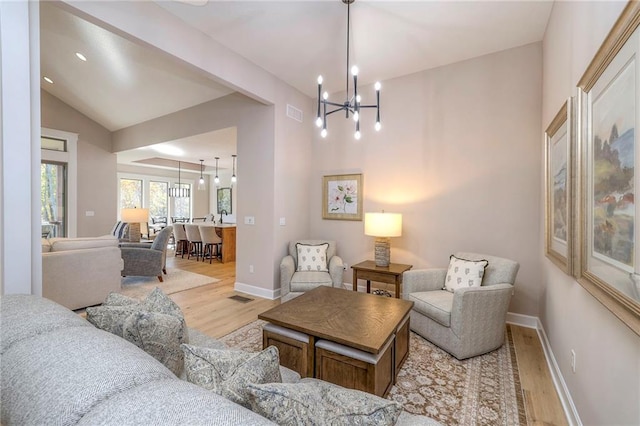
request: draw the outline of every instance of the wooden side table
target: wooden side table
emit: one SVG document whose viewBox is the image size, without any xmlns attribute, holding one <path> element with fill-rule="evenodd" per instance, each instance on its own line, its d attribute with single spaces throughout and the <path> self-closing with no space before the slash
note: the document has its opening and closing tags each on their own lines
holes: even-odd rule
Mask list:
<svg viewBox="0 0 640 426">
<path fill-rule="evenodd" d="M 400 299 L 400 290 L 402 282 L 402 274 L 412 268 L 412 265 L 390 263 L 388 267 L 380 267 L 376 266 L 375 261 L 368 260 L 352 266 L 353 272 L 353 291 L 357 291 L 357 280 L 362 279 L 367 281 L 367 293 L 370 293 L 371 281 L 391 284 L 395 284 L 395 297 Z"/>
</svg>

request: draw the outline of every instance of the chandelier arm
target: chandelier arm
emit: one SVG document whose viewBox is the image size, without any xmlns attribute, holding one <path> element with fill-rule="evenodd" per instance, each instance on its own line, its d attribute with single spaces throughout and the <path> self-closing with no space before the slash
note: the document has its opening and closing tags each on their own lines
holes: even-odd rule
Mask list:
<svg viewBox="0 0 640 426">
<path fill-rule="evenodd" d="M 330 114 L 344 110 L 350 110 L 348 111 L 352 112 L 354 111 L 350 108 L 346 107 L 342 106 L 344 107 L 338 108 L 336 109 L 326 113 L 326 115 L 330 115 Z"/>
<path fill-rule="evenodd" d="M 324 101 L 323 99 L 322 103 L 326 105 L 329 105 L 339 107 L 343 107 L 346 105 L 343 103 L 337 103 L 329 101 Z"/>
<path fill-rule="evenodd" d="M 362 108 L 378 108 L 378 105 L 359 105 L 360 110 Z"/>
</svg>

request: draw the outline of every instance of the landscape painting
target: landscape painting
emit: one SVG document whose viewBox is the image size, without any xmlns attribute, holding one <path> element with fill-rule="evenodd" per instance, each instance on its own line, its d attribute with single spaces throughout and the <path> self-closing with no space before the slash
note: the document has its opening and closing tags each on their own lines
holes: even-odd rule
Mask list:
<svg viewBox="0 0 640 426">
<path fill-rule="evenodd" d="M 634 62 L 630 62 L 600 94 L 594 101 L 592 109 L 593 136 L 592 187 L 592 244 L 593 256 L 625 270 L 631 271 L 634 263 L 634 235 L 635 219 L 634 182 L 635 160 L 635 69 Z"/>
<path fill-rule="evenodd" d="M 552 232 L 553 238 L 565 243 L 567 242 L 568 234 L 568 192 L 567 181 L 568 159 L 568 137 L 566 123 L 558 130 L 552 141 L 551 163 L 552 179 L 553 177 L 552 187 L 552 202 L 553 208 L 551 209 L 552 221 Z"/>
</svg>

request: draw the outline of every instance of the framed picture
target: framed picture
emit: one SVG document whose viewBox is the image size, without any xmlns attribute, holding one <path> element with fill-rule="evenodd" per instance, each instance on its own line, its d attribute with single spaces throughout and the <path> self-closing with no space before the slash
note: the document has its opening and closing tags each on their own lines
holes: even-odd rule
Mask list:
<svg viewBox="0 0 640 426">
<path fill-rule="evenodd" d="M 546 130 L 545 137 L 545 255 L 549 258 L 568 274 L 572 274 L 573 222 L 573 184 L 572 180 L 573 168 L 573 155 L 574 145 L 573 140 L 572 99 L 568 99 L 563 105 Z"/>
<path fill-rule="evenodd" d="M 362 174 L 348 174 L 346 175 L 331 175 L 323 177 L 323 183 L 322 218 L 325 219 L 362 221 Z"/>
<path fill-rule="evenodd" d="M 629 327 L 640 336 L 640 249 L 640 234 L 636 229 L 635 188 L 640 188 L 640 175 L 634 172 L 639 163 L 640 151 L 637 145 L 636 127 L 639 122 L 639 88 L 640 64 L 637 57 L 640 52 L 640 7 L 637 2 L 629 2 L 578 84 L 580 90 L 579 99 L 582 121 L 582 133 L 580 153 L 579 236 L 579 250 L 576 275 L 581 284 Z"/>
<path fill-rule="evenodd" d="M 221 214 L 224 209 L 226 214 L 232 214 L 232 188 L 228 187 L 224 188 L 217 188 L 217 213 Z"/>
</svg>

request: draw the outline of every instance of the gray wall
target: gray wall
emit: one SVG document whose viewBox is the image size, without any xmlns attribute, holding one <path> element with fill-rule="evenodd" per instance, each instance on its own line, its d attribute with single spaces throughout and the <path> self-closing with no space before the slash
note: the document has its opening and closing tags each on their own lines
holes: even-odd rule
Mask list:
<svg viewBox="0 0 640 426">
<path fill-rule="evenodd" d="M 74 133 L 78 133 L 78 169 L 77 180 L 78 184 L 77 201 L 77 236 L 82 237 L 103 235 L 110 232 L 117 218 L 117 205 L 113 200 L 117 200 L 116 155 L 111 152 L 111 132 L 55 97 L 41 89 L 41 113 L 42 127 Z M 85 211 L 94 211 L 95 215 L 91 217 L 86 216 Z"/>
<path fill-rule="evenodd" d="M 560 369 L 583 424 L 592 425 L 640 425 L 640 338 L 614 316 L 571 277 L 561 272 L 551 261 L 542 257 L 542 295 L 540 316 Z M 543 43 L 543 117 L 541 131 L 546 128 L 567 98 L 576 94 L 576 85 L 627 2 L 555 2 Z M 544 220 L 544 195 L 540 192 L 538 209 L 541 227 Z M 576 373 L 572 372 L 570 365 L 570 352 L 573 348 L 576 354 Z M 541 235 L 539 242 L 539 253 L 544 253 L 544 242 Z M 541 145 L 539 156 L 543 155 Z"/>
<path fill-rule="evenodd" d="M 362 172 L 364 181 L 364 211 L 387 211 L 403 213 L 403 236 L 391 239 L 391 262 L 413 264 L 414 268 L 443 267 L 448 264 L 449 255 L 457 251 L 472 251 L 511 258 L 521 263 L 510 311 L 537 316 L 540 286 L 538 235 L 540 231 L 538 209 L 542 163 L 540 155 L 541 67 L 541 44 L 537 43 L 382 82 L 381 96 L 382 128 L 378 134 L 373 130 L 374 114 L 361 117 L 362 140 L 355 141 L 353 121 L 333 116 L 328 121 L 329 135 L 325 140 L 317 136 L 313 146 L 313 177 L 310 187 L 310 219 L 312 236 L 336 239 L 343 259 L 350 265 L 373 257 L 374 238 L 364 235 L 364 222 L 321 220 L 321 175 Z M 373 88 L 365 87 L 362 92 L 365 99 L 374 97 Z M 348 272 L 343 280 L 350 283 L 353 277 Z"/>
</svg>

